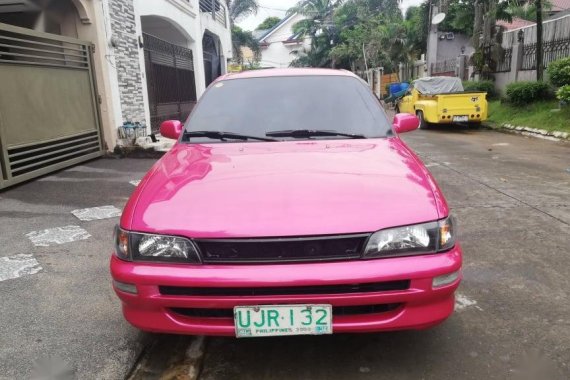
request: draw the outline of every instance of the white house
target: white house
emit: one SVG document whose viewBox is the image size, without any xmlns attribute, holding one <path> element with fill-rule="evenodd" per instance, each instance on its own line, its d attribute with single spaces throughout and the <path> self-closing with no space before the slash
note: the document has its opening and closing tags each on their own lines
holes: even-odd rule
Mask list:
<svg viewBox="0 0 570 380">
<path fill-rule="evenodd" d="M 305 16 L 295 13 L 285 18 L 271 29 L 267 31 L 259 37 L 259 41 L 261 48 L 261 55 L 260 66 L 264 68 L 278 68 L 289 67 L 290 63 L 296 58 L 296 53 L 300 53 L 307 51 L 311 48 L 311 37 L 300 37 L 293 32 L 293 26 L 298 22 L 306 18 Z"/>
</svg>

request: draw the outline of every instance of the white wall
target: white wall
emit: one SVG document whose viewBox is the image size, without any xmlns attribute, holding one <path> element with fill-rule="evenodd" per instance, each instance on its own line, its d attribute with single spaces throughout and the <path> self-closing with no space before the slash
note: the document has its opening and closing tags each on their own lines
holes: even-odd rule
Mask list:
<svg viewBox="0 0 570 380">
<path fill-rule="evenodd" d="M 212 19 L 210 14 L 200 12 L 199 5 L 199 0 L 132 0 L 135 17 L 135 38 L 142 37 L 143 30 L 172 43 L 189 48 L 193 51 L 196 92 L 198 99 L 205 90 L 205 74 L 203 58 L 202 37 L 206 29 L 218 36 L 223 49 L 222 54 L 227 58 L 231 57 L 231 37 L 230 24 L 226 13 L 226 26 Z M 97 46 L 96 54 L 101 57 L 102 68 L 98 74 L 99 93 L 105 92 L 104 103 L 101 107 L 103 112 L 107 115 L 105 119 L 105 136 L 109 150 L 114 148 L 116 141 L 116 129 L 123 121 L 121 98 L 119 87 L 117 65 L 114 48 L 110 42 L 114 36 L 111 24 L 111 8 L 109 0 L 102 0 L 98 2 L 87 0 L 79 0 L 85 1 L 92 6 L 91 11 L 100 38 L 94 41 Z M 142 81 L 143 105 L 147 123 L 150 129 L 150 115 L 144 56 L 144 50 L 141 46 L 138 51 L 138 61 Z M 222 74 L 226 69 L 226 64 L 222 61 Z"/>
<path fill-rule="evenodd" d="M 134 6 L 137 24 L 137 34 L 142 36 L 142 16 L 153 16 L 162 18 L 181 33 L 187 40 L 183 46 L 190 48 L 193 52 L 194 62 L 194 70 L 197 96 L 201 95 L 205 89 L 205 83 L 203 61 L 201 58 L 203 56 L 198 1 L 192 1 L 189 3 L 179 0 L 134 0 Z M 144 50 L 140 49 L 139 59 L 140 63 L 140 68 L 143 80 L 143 88 L 145 112 L 148 120 L 150 120 L 148 93 L 146 79 L 146 71 L 144 57 Z"/>
<path fill-rule="evenodd" d="M 137 23 L 137 34 L 141 35 L 143 24 L 140 17 L 147 16 L 161 17 L 169 25 L 159 30 L 159 22 L 151 29 L 157 33 L 157 37 L 162 38 L 176 44 L 187 47 L 192 50 L 194 61 L 194 71 L 196 86 L 196 93 L 198 98 L 203 94 L 206 88 L 204 64 L 203 60 L 202 37 L 206 29 L 219 36 L 222 47 L 222 52 L 225 57 L 231 57 L 231 35 L 228 16 L 226 11 L 226 26 L 213 19 L 209 13 L 201 13 L 199 9 L 199 0 L 193 0 L 189 2 L 181 0 L 134 0 Z M 140 49 L 140 66 L 143 79 L 144 99 L 147 120 L 150 120 L 144 56 L 144 50 Z M 181 38 L 174 33 L 169 33 L 169 28 L 176 28 L 187 41 L 176 41 Z M 226 64 L 222 61 L 222 73 L 226 73 Z M 175 36 L 174 41 L 169 39 L 169 35 Z"/>
<path fill-rule="evenodd" d="M 311 38 L 305 38 L 301 43 L 285 44 L 283 42 L 293 35 L 293 25 L 305 17 L 297 14 L 295 15 L 265 38 L 261 41 L 269 45 L 266 47 L 262 47 L 260 65 L 263 67 L 273 67 L 278 68 L 289 67 L 290 64 L 296 57 L 296 55 L 291 53 L 296 50 L 300 52 L 304 50 L 310 50 L 311 44 Z"/>
<path fill-rule="evenodd" d="M 205 73 L 203 59 L 202 38 L 205 31 L 207 30 L 219 37 L 222 49 L 222 54 L 226 59 L 232 57 L 232 48 L 229 15 L 226 9 L 226 26 L 213 19 L 211 13 L 204 12 L 200 12 L 199 7 L 199 0 L 191 0 L 189 3 L 183 0 L 135 0 L 135 10 L 139 24 L 137 32 L 142 33 L 142 29 L 140 23 L 140 16 L 158 16 L 164 18 L 181 32 L 189 41 L 188 47 L 193 51 L 196 86 L 196 91 L 198 98 L 202 95 L 206 88 L 205 81 Z M 141 68 L 144 77 L 145 64 L 144 63 L 144 54 L 141 49 Z M 226 62 L 222 62 L 222 73 L 226 73 Z M 145 97 L 146 95 L 146 83 L 144 83 L 145 89 Z M 170 41 L 176 44 L 176 41 Z"/>
</svg>

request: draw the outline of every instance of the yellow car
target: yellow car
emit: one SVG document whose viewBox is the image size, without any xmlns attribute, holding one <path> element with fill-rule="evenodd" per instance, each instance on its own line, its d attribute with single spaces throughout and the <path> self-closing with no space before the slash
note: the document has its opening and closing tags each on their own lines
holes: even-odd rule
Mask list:
<svg viewBox="0 0 570 380">
<path fill-rule="evenodd" d="M 415 114 L 420 120 L 420 128 L 425 129 L 431 124 L 445 124 L 460 123 L 479 124 L 487 119 L 487 113 L 488 105 L 485 92 L 465 92 L 461 80 L 453 77 L 426 77 L 414 81 L 405 95 L 396 106 L 396 112 Z"/>
</svg>

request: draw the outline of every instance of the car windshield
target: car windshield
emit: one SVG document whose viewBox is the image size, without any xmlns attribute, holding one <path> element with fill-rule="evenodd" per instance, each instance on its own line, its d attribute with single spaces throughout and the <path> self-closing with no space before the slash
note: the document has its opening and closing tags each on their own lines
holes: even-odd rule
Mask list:
<svg viewBox="0 0 570 380">
<path fill-rule="evenodd" d="M 256 78 L 223 80 L 210 87 L 194 110 L 185 127 L 186 136 L 182 141 L 203 142 L 238 141 L 232 138 L 213 140 L 214 135 L 206 136 L 202 133 L 191 133 L 210 131 L 238 134 L 257 137 L 278 136 L 273 138 L 280 140 L 347 139 L 347 135 L 357 135 L 362 138 L 370 138 L 385 137 L 391 133 L 391 126 L 385 113 L 370 90 L 357 78 L 345 76 L 281 76 Z M 296 132 L 288 135 L 282 132 Z M 246 141 L 259 141 L 252 138 Z"/>
</svg>

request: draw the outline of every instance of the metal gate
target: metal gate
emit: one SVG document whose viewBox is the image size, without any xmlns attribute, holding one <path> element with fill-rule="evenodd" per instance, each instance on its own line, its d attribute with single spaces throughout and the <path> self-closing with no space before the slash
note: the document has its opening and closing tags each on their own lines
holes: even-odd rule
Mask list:
<svg viewBox="0 0 570 380">
<path fill-rule="evenodd" d="M 185 121 L 196 103 L 197 99 L 192 50 L 173 44 L 148 34 L 143 35 L 148 95 L 151 120 L 151 126 L 153 133 L 158 131 L 161 123 L 166 120 L 173 119 Z"/>
<path fill-rule="evenodd" d="M 206 86 L 209 86 L 217 77 L 221 75 L 221 58 L 218 52 L 216 45 L 216 40 L 211 34 L 205 33 L 203 37 L 203 56 L 205 72 L 205 80 Z"/>
<path fill-rule="evenodd" d="M 98 156 L 103 154 L 99 114 L 92 65 L 92 43 L 12 26 L 0 23 L 0 189 Z"/>
</svg>

